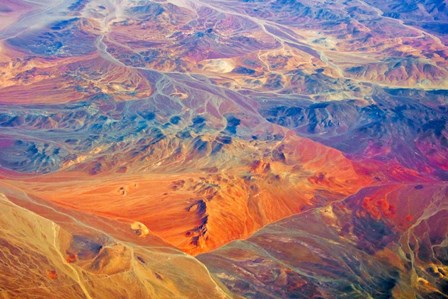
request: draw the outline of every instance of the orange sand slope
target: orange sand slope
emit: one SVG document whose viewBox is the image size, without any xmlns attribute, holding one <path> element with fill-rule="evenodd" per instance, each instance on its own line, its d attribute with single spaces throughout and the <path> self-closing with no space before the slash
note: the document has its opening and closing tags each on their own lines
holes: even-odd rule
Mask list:
<svg viewBox="0 0 448 299">
<path fill-rule="evenodd" d="M 234 239 L 246 237 L 260 227 L 290 215 L 343 198 L 368 184 L 371 180 L 367 175 L 357 173 L 351 162 L 337 151 L 303 138 L 291 137 L 283 142 L 284 159 L 278 160 L 271 158 L 249 161 L 238 168 L 225 169 L 217 172 L 175 173 L 106 174 L 90 177 L 78 172 L 65 171 L 53 174 L 4 182 L 22 189 L 30 195 L 52 202 L 62 207 L 97 215 L 110 219 L 130 224 L 136 221 L 143 224 L 154 234 L 171 244 L 190 253 L 195 254 L 213 249 Z"/>
<path fill-rule="evenodd" d="M 205 267 L 195 259 L 165 244 L 154 236 L 144 241 L 129 243 L 133 238 L 120 222 L 68 212 L 30 198 L 18 191 L 2 189 L 2 192 L 8 193 L 8 197 L 1 195 L 0 204 L 2 210 L 0 238 L 1 245 L 0 254 L 6 258 L 0 266 L 0 280 L 1 284 L 0 295 L 4 298 L 107 298 L 118 296 L 129 298 L 190 298 L 208 294 L 214 298 L 230 298 L 228 291 L 212 279 Z"/>
</svg>

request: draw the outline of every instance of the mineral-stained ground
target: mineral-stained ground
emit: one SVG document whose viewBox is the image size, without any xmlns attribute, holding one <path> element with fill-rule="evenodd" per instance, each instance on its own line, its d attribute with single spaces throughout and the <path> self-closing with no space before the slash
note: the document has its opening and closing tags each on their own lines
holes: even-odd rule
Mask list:
<svg viewBox="0 0 448 299">
<path fill-rule="evenodd" d="M 448 298 L 448 4 L 446 0 L 116 0 L 0 0 L 0 298 L 389 298 Z"/>
</svg>

